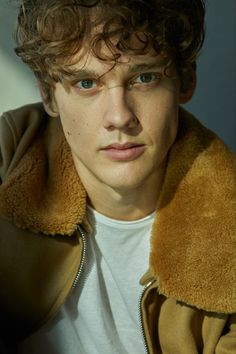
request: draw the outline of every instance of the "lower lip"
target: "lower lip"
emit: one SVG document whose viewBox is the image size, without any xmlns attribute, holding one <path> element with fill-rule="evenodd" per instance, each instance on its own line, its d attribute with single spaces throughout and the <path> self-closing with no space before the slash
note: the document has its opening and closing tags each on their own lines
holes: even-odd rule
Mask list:
<svg viewBox="0 0 236 354">
<path fill-rule="evenodd" d="M 117 161 L 131 161 L 139 157 L 144 151 L 145 147 L 142 145 L 140 146 L 136 146 L 125 149 L 122 149 L 108 148 L 100 151 L 104 154 L 111 159 Z"/>
</svg>

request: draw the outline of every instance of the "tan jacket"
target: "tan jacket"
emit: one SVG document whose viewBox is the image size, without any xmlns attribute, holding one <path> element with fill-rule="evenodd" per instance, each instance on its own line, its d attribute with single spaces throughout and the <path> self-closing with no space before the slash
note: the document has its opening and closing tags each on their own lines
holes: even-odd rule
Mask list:
<svg viewBox="0 0 236 354">
<path fill-rule="evenodd" d="M 140 279 L 145 289 L 140 303 L 142 326 L 149 353 L 156 354 L 236 354 L 236 166 L 235 158 L 218 138 L 181 108 L 178 138 L 171 149 L 165 178 L 161 193 L 158 214 L 152 229 L 150 262 L 147 273 Z M 69 148 L 64 138 L 59 119 L 48 117 L 39 103 L 3 114 L 0 124 L 0 259 L 0 319 L 1 333 L 7 337 L 20 339 L 28 335 L 55 316 L 71 289 L 79 270 L 84 252 L 83 242 L 77 226 L 81 223 L 87 229 L 85 214 L 86 206 L 86 193 L 75 170 Z"/>
</svg>

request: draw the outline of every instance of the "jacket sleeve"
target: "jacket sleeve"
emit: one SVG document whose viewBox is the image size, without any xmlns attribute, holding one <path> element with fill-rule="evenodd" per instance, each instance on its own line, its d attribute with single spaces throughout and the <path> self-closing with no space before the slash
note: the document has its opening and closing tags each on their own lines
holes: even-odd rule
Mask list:
<svg viewBox="0 0 236 354">
<path fill-rule="evenodd" d="M 230 316 L 227 326 L 226 333 L 222 336 L 221 337 L 216 347 L 216 349 L 215 354 L 235 354 L 236 352 L 236 314 L 234 314 Z"/>
</svg>

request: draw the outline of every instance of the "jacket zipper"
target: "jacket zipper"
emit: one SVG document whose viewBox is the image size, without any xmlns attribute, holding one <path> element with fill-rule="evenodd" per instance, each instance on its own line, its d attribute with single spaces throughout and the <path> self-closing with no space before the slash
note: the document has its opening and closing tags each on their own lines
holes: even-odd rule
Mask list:
<svg viewBox="0 0 236 354">
<path fill-rule="evenodd" d="M 87 250 L 86 235 L 85 233 L 79 224 L 77 227 L 80 233 L 80 235 L 82 239 L 83 246 L 82 255 L 79 267 L 77 271 L 77 273 L 74 280 L 72 285 L 72 289 L 74 289 L 77 285 L 83 269 L 86 259 L 86 250 Z"/>
<path fill-rule="evenodd" d="M 143 297 L 148 288 L 152 285 L 155 280 L 153 279 L 147 283 L 144 287 L 141 294 L 139 301 L 139 312 L 140 326 L 143 339 L 145 351 L 146 354 L 150 354 L 149 349 L 146 337 L 144 326 L 144 324 L 142 312 L 142 303 Z"/>
</svg>

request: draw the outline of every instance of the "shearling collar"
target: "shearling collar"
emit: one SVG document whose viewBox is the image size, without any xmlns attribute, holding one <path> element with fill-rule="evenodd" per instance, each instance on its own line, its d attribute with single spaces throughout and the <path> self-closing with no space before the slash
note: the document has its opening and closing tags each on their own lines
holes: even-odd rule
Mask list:
<svg viewBox="0 0 236 354">
<path fill-rule="evenodd" d="M 191 116 L 181 108 L 179 132 L 175 143 L 171 149 L 165 178 L 160 198 L 157 216 L 154 223 L 151 240 L 150 270 L 153 276 L 157 279 L 159 290 L 163 294 L 205 310 L 228 313 L 236 311 L 236 291 L 235 287 L 236 265 L 235 259 L 236 241 L 236 165 L 234 157 L 218 139 Z M 19 227 L 51 235 L 60 234 L 71 235 L 85 218 L 86 202 L 86 194 L 75 169 L 69 148 L 65 140 L 58 120 L 51 120 L 46 129 L 28 150 L 17 166 L 0 187 L 0 213 Z"/>
<path fill-rule="evenodd" d="M 204 127 L 186 112 L 182 112 L 182 119 L 177 140 L 170 152 L 168 166 L 163 187 L 161 192 L 158 216 L 154 223 L 151 245 L 151 254 L 150 258 L 151 270 L 158 282 L 159 289 L 164 295 L 173 297 L 179 300 L 205 310 L 225 313 L 236 312 L 236 159 L 215 135 Z"/>
</svg>

